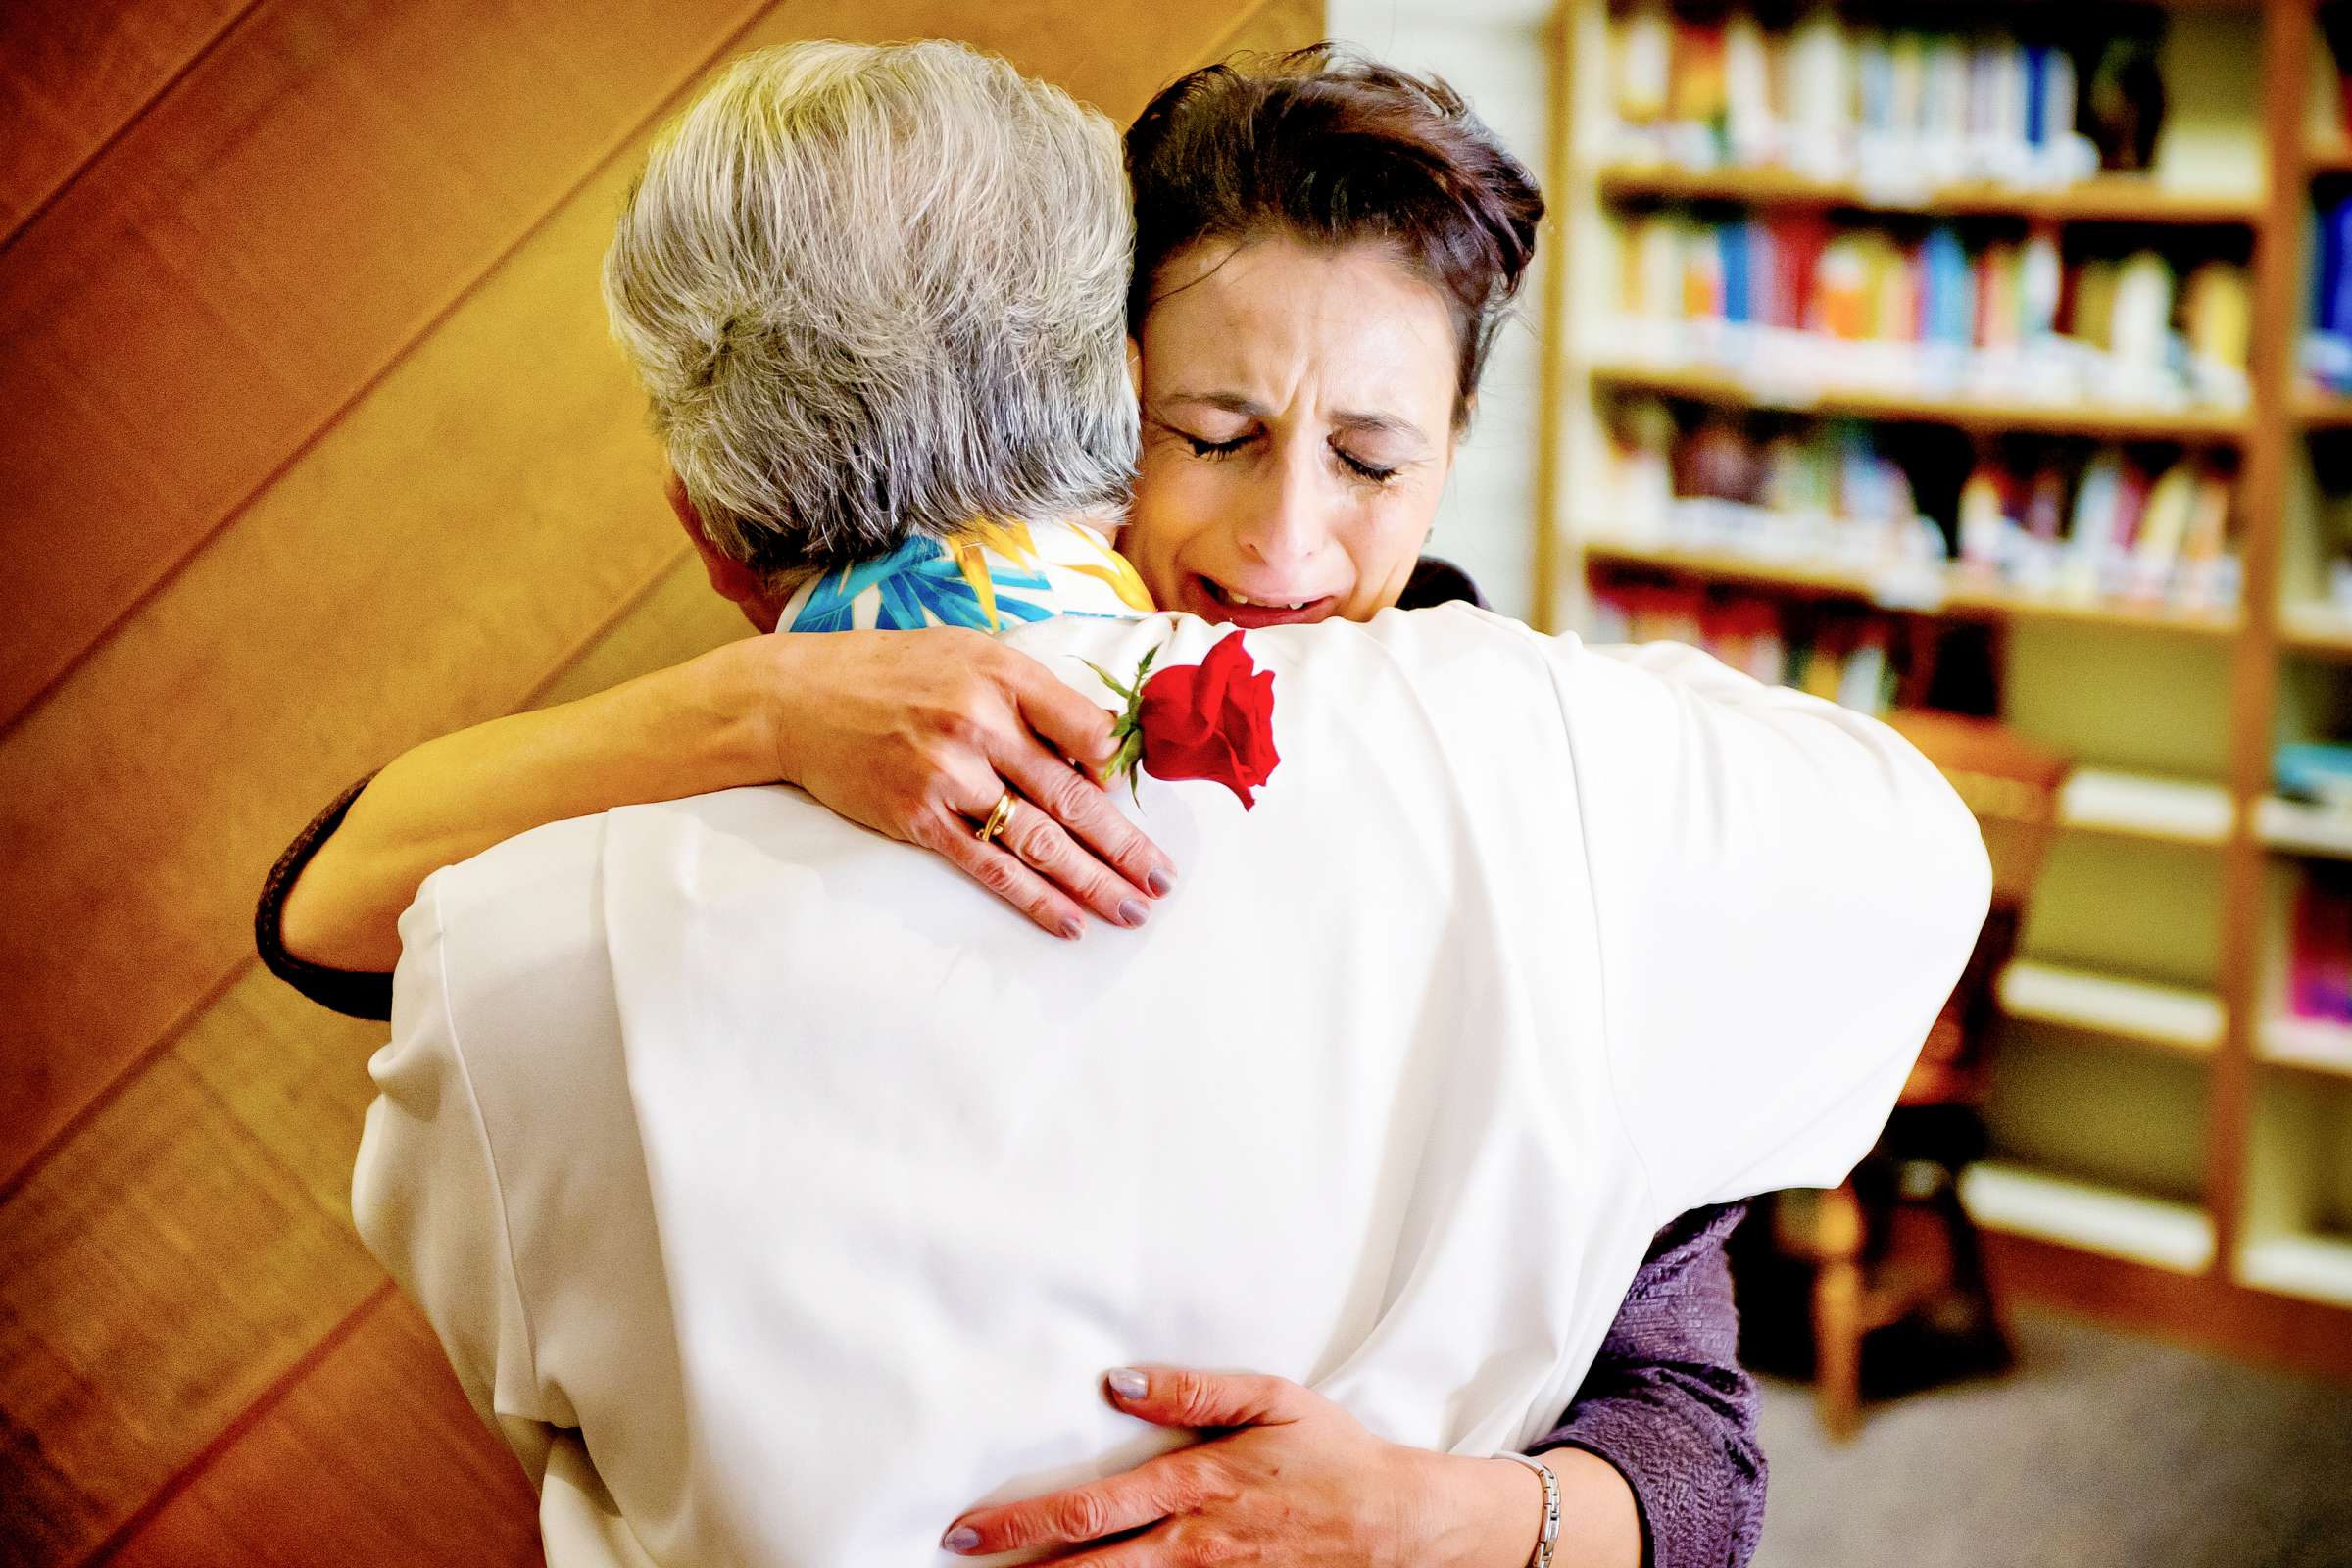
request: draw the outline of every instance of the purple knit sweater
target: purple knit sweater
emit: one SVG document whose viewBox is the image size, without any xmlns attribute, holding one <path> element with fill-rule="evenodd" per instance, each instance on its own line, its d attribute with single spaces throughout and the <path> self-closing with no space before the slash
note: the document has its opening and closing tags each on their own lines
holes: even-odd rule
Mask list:
<svg viewBox="0 0 2352 1568">
<path fill-rule="evenodd" d="M 1639 1500 L 1644 1535 L 1644 1560 L 1655 1568 L 1744 1568 L 1754 1553 L 1763 1518 L 1768 1466 L 1757 1441 L 1757 1387 L 1737 1360 L 1738 1322 L 1724 1244 L 1745 1208 L 1734 1204 L 1690 1211 L 1659 1234 L 1561 1423 L 1530 1451 L 1571 1446 L 1596 1453 L 1626 1476 Z"/>
</svg>

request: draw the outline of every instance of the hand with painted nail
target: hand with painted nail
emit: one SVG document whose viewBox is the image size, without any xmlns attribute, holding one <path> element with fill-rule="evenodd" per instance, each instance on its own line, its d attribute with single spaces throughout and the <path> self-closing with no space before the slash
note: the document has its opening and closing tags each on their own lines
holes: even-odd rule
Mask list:
<svg viewBox="0 0 2352 1568">
<path fill-rule="evenodd" d="M 915 631 L 824 634 L 764 638 L 777 777 L 792 780 L 838 813 L 886 834 L 932 850 L 1051 933 L 1074 939 L 1090 914 L 1112 925 L 1138 927 L 1175 880 L 1172 862 L 1114 804 L 1088 769 L 1110 760 L 1112 716 L 1030 656 L 975 631 L 944 627 Z"/>
<path fill-rule="evenodd" d="M 1065 1548 L 1044 1560 L 1099 1568 L 1183 1568 L 1211 1563 L 1267 1562 L 1294 1568 L 1438 1568 L 1524 1564 L 1534 1544 L 1540 1504 L 1534 1473 L 1507 1461 L 1456 1457 L 1386 1442 L 1325 1396 L 1284 1378 L 1158 1367 L 1119 1368 L 1104 1379 L 1108 1397 L 1126 1413 L 1161 1426 L 1203 1430 L 1203 1442 L 1154 1458 L 1129 1472 L 1061 1492 L 971 1511 L 952 1523 L 941 1542 L 946 1550 L 972 1556 L 1029 1548 Z"/>
</svg>

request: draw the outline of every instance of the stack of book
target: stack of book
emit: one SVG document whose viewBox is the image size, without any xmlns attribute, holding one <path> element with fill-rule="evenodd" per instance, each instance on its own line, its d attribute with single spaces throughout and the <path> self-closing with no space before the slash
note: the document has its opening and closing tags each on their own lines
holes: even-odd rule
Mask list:
<svg viewBox="0 0 2352 1568">
<path fill-rule="evenodd" d="M 1622 228 L 1616 311 L 1596 328 L 1595 349 L 1604 366 L 1672 370 L 1696 366 L 1738 374 L 1787 402 L 1834 391 L 2056 406 L 2095 403 L 2164 410 L 2201 408 L 2236 413 L 2247 406 L 2252 305 L 2248 272 L 2233 261 L 2206 260 L 2182 276 L 2158 250 L 2067 258 L 2052 227 L 1969 240 L 1951 222 L 1933 223 L 1915 238 L 1882 225 L 1836 225 L 1812 213 L 1712 220 L 1672 210 L 1635 215 Z"/>
<path fill-rule="evenodd" d="M 2315 230 L 2309 252 L 2314 259 L 2312 316 L 2305 341 L 2305 370 L 2314 384 L 2334 395 L 2352 395 L 2352 194 L 2315 206 Z"/>
<path fill-rule="evenodd" d="M 1665 162 L 1686 168 L 1779 167 L 1822 180 L 1852 180 L 1887 196 L 1929 192 L 1938 185 L 1972 179 L 2043 187 L 2077 181 L 2098 171 L 2100 155 L 2078 127 L 2078 66 L 2066 47 L 1987 30 L 1974 34 L 1853 24 L 1827 4 L 1810 9 L 1788 29 L 1768 28 L 1752 15 L 1677 16 L 1660 0 L 1642 0 L 1617 18 L 1612 44 L 1614 126 L 1607 147 L 1619 162 Z"/>
<path fill-rule="evenodd" d="M 2296 886 L 2291 913 L 2286 999 L 2287 1012 L 2297 1019 L 2352 1025 L 2352 872 L 2341 866 L 2307 864 Z"/>
<path fill-rule="evenodd" d="M 2155 467 L 2119 449 L 2105 447 L 2076 465 L 2057 455 L 2024 472 L 1991 459 L 1979 464 L 1964 485 L 1958 503 L 1956 570 L 1959 578 L 1998 583 L 2022 593 L 2078 603 L 2111 602 L 2211 612 L 2235 604 L 2240 588 L 2241 564 L 2229 546 L 2233 477 L 2216 459 L 2185 456 Z"/>
<path fill-rule="evenodd" d="M 1598 543 L 1731 552 L 1769 562 L 1819 566 L 1862 575 L 1885 602 L 1931 604 L 1954 588 L 1995 588 L 2069 605 L 2124 604 L 2212 612 L 2236 603 L 2242 578 L 2230 528 L 2234 477 L 2221 459 L 2187 454 L 2150 465 L 2137 450 L 2048 443 L 2035 463 L 2014 466 L 1997 455 L 1982 457 L 1959 490 L 1955 514 L 1941 519 L 1923 515 L 1913 482 L 1873 426 L 1842 419 L 1813 421 L 1792 432 L 1759 438 L 1740 419 L 1720 416 L 1685 431 L 1655 399 L 1633 399 L 1621 408 L 1613 428 L 1609 481 L 1582 527 Z"/>
<path fill-rule="evenodd" d="M 1729 551 L 1765 559 L 1829 565 L 1873 574 L 1911 565 L 1940 568 L 1950 555 L 1945 531 L 1920 514 L 1908 472 L 1885 450 L 1880 430 L 1856 420 L 1820 420 L 1796 432 L 1759 440 L 1740 419 L 1718 416 L 1686 433 L 1660 402 L 1634 398 L 1621 408 L 1613 428 L 1610 481 L 1586 524 L 1595 537 L 1619 544 Z"/>
<path fill-rule="evenodd" d="M 1779 602 L 1752 596 L 1710 595 L 1693 588 L 1617 586 L 1594 592 L 1594 637 L 1599 642 L 1678 641 L 1702 648 L 1727 664 L 1767 683 L 1787 685 L 1867 713 L 1883 714 L 1890 709 L 1899 680 L 1892 650 L 1898 645 L 1888 617 L 1860 613 L 1817 613 L 1803 618 Z"/>
<path fill-rule="evenodd" d="M 2281 798 L 2304 806 L 2321 807 L 2352 818 L 2352 747 L 2326 743 L 2303 742 L 2280 745 L 2274 758 L 2275 787 Z"/>
</svg>

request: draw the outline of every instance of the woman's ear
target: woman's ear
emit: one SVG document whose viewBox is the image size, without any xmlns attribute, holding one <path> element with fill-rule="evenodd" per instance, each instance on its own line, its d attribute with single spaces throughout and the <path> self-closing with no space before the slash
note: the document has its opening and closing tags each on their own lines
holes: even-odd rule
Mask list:
<svg viewBox="0 0 2352 1568">
<path fill-rule="evenodd" d="M 712 543 L 703 525 L 698 511 L 673 469 L 665 474 L 664 496 L 704 565 L 712 590 L 739 607 L 754 627 L 763 632 L 773 629 L 780 615 L 764 579 L 753 569 L 723 553 Z"/>
</svg>

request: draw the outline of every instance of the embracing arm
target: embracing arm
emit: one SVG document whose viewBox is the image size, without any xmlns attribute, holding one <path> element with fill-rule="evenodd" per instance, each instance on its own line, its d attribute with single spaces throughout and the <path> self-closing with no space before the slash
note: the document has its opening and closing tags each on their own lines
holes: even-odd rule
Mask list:
<svg viewBox="0 0 2352 1568">
<path fill-rule="evenodd" d="M 1072 1547 L 1159 1520 L 1166 1522 L 1108 1561 L 1140 1568 L 1188 1563 L 1192 1540 L 1247 1541 L 1273 1560 L 1454 1568 L 1520 1568 L 1529 1561 L 1541 1517 L 1541 1484 L 1530 1470 L 1506 1460 L 1438 1452 L 1378 1441 L 1319 1396 L 1277 1379 L 1155 1369 L 1143 1395 L 1111 1394 L 1129 1413 L 1169 1426 L 1239 1429 L 1121 1474 L 1059 1494 L 974 1510 L 954 1522 L 945 1544 L 960 1553 L 1049 1544 Z M 1658 1235 L 1563 1423 L 1533 1445 L 1558 1478 L 1562 1524 L 1552 1562 L 1565 1568 L 1744 1568 L 1755 1548 L 1763 1511 L 1765 1465 L 1755 1438 L 1756 1389 L 1736 1360 L 1737 1321 L 1723 1243 L 1742 1210 L 1737 1205 L 1688 1213 Z"/>
<path fill-rule="evenodd" d="M 313 853 L 283 889 L 279 935 L 284 954 L 300 963 L 346 971 L 389 971 L 401 955 L 398 920 L 427 875 L 536 826 L 614 808 L 777 778 L 775 741 L 766 731 L 767 706 L 758 700 L 756 644 L 748 639 L 580 701 L 500 718 L 423 743 L 404 754 L 350 796 L 339 823 L 328 813 L 303 835 Z"/>
<path fill-rule="evenodd" d="M 1097 763 L 1107 756 L 1110 717 L 1027 656 L 973 631 L 935 627 L 915 632 L 850 632 L 755 636 L 574 703 L 501 718 L 416 747 L 364 785 L 338 823 L 332 808 L 299 838 L 266 890 L 258 924 L 263 952 L 279 973 L 334 1006 L 308 976 L 388 972 L 399 954 L 397 921 L 426 875 L 535 826 L 622 806 L 778 780 L 797 784 L 846 818 L 939 853 L 1053 933 L 1074 935 L 1083 907 L 1113 923 L 1172 883 L 1173 866 L 1066 758 Z M 1020 812 L 999 846 L 979 844 L 970 828 L 1009 784 L 1042 809 Z"/>
<path fill-rule="evenodd" d="M 1642 1560 L 1654 1568 L 1744 1568 L 1755 1550 L 1762 1520 L 1768 1469 L 1755 1433 L 1759 1406 L 1756 1386 L 1737 1360 L 1738 1321 L 1724 1244 L 1744 1210 L 1736 1204 L 1688 1213 L 1659 1234 L 1561 1425 L 1532 1446 L 1557 1463 L 1573 1451 L 1609 1462 L 1638 1498 Z"/>
</svg>

